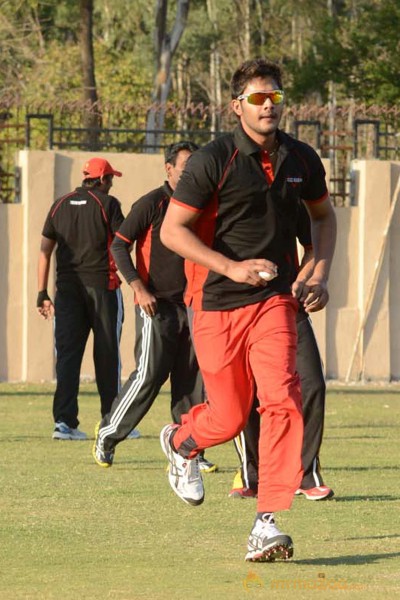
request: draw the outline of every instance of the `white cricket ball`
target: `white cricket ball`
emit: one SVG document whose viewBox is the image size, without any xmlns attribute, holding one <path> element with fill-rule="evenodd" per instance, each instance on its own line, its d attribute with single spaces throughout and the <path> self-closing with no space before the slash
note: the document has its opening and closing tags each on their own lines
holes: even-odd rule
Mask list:
<svg viewBox="0 0 400 600">
<path fill-rule="evenodd" d="M 277 273 L 273 274 L 265 271 L 260 271 L 258 274 L 261 278 L 267 281 L 269 281 L 273 279 L 277 276 Z"/>
</svg>

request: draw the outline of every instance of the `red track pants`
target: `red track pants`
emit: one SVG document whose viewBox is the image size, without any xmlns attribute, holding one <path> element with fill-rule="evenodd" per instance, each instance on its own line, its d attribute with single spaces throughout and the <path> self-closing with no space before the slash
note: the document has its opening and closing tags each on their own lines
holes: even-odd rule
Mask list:
<svg viewBox="0 0 400 600">
<path fill-rule="evenodd" d="M 294 493 L 299 486 L 302 478 L 301 454 L 303 433 L 303 425 L 299 379 L 295 369 L 297 337 L 296 321 L 297 301 L 289 295 L 277 295 L 263 302 L 231 310 L 221 311 L 196 311 L 194 318 L 194 336 L 196 352 L 204 380 L 208 398 L 207 403 L 193 407 L 188 414 L 182 417 L 182 425 L 177 431 L 173 440 L 174 446 L 184 456 L 193 457 L 202 449 L 221 444 L 235 437 L 246 425 L 253 400 L 255 382 L 260 403 L 261 425 L 259 448 L 259 465 L 258 512 L 273 512 L 290 508 Z"/>
</svg>

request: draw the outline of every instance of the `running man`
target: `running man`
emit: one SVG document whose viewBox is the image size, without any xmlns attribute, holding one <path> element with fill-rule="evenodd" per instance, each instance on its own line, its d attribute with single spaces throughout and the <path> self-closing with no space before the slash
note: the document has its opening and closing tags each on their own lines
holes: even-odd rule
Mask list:
<svg viewBox="0 0 400 600">
<path fill-rule="evenodd" d="M 289 509 L 302 478 L 301 454 L 303 431 L 299 377 L 296 372 L 296 317 L 299 300 L 309 312 L 323 308 L 328 300 L 327 283 L 336 239 L 336 219 L 328 194 L 322 162 L 313 148 L 278 130 L 284 104 L 281 71 L 277 65 L 262 59 L 246 61 L 234 74 L 231 82 L 232 108 L 239 122 L 233 133 L 221 136 L 194 154 L 183 173 L 172 198 L 161 231 L 161 240 L 169 248 L 186 258 L 189 293 L 195 313 L 193 326 L 196 351 L 207 392 L 207 403 L 192 408 L 179 425 L 166 425 L 160 434 L 161 445 L 170 463 L 169 482 L 174 491 L 186 504 L 199 505 L 204 501 L 204 489 L 196 456 L 205 448 L 223 443 L 235 437 L 246 425 L 254 396 L 254 381 L 257 388 L 261 417 L 259 482 L 256 518 L 249 537 L 246 561 L 270 561 L 293 556 L 293 540 L 276 527 L 274 512 Z M 311 218 L 315 264 L 312 276 L 307 281 L 297 280 L 291 286 L 290 275 L 292 269 L 290 249 L 296 234 L 296 211 L 298 201 L 305 201 Z"/>
</svg>

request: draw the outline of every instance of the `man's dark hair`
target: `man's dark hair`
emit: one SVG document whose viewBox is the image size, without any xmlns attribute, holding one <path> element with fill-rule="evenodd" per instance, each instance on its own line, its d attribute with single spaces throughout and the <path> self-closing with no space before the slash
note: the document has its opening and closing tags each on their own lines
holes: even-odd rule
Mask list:
<svg viewBox="0 0 400 600">
<path fill-rule="evenodd" d="M 198 145 L 190 141 L 181 141 L 176 143 L 170 144 L 169 146 L 165 147 L 164 151 L 165 163 L 169 163 L 175 166 L 176 162 L 176 158 L 180 151 L 186 150 L 192 153 L 196 151 L 199 147 Z"/>
<path fill-rule="evenodd" d="M 113 179 L 113 175 L 107 174 L 108 175 L 104 175 L 101 179 L 100 177 L 94 178 L 85 178 L 82 182 L 82 187 L 87 188 L 94 188 L 99 187 L 102 183 L 106 182 L 106 183 Z"/>
<path fill-rule="evenodd" d="M 271 78 L 275 80 L 279 89 L 282 89 L 282 73 L 278 64 L 262 58 L 258 58 L 243 62 L 241 66 L 234 73 L 231 80 L 231 94 L 233 99 L 237 98 L 241 94 L 242 94 L 248 83 L 255 78 Z"/>
</svg>

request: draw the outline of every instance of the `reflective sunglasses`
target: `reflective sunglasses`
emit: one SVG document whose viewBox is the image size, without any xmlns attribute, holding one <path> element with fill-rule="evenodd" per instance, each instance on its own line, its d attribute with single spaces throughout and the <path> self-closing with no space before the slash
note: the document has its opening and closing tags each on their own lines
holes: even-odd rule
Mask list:
<svg viewBox="0 0 400 600">
<path fill-rule="evenodd" d="M 242 100 L 247 99 L 248 103 L 259 106 L 263 105 L 268 97 L 274 105 L 281 104 L 284 100 L 284 90 L 271 90 L 273 91 L 265 92 L 261 91 L 248 94 L 242 94 L 237 97 L 237 100 Z"/>
</svg>

